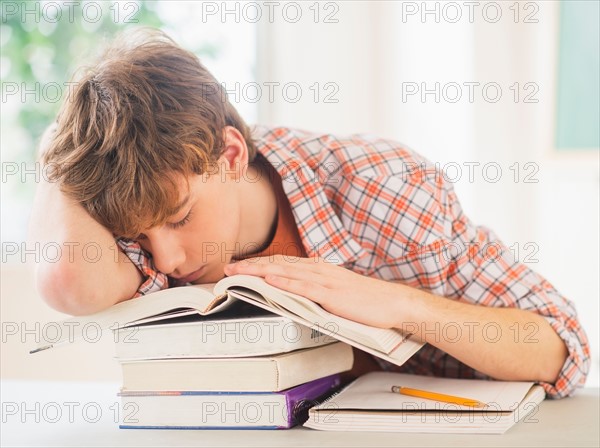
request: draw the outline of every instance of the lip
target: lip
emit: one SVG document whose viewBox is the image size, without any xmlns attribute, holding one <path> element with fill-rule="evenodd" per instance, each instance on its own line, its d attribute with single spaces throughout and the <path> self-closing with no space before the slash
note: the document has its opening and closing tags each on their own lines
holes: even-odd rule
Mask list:
<svg viewBox="0 0 600 448">
<path fill-rule="evenodd" d="M 183 277 L 173 277 L 179 284 L 183 284 L 192 282 L 198 278 L 202 272 L 204 268 L 204 266 L 201 267 L 201 268 Z"/>
</svg>

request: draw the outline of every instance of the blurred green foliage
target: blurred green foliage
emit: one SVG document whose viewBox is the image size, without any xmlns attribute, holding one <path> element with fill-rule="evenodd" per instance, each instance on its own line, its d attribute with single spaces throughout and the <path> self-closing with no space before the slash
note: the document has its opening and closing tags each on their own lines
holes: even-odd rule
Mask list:
<svg viewBox="0 0 600 448">
<path fill-rule="evenodd" d="M 74 2 L 50 1 L 1 1 L 0 6 L 0 66 L 2 101 L 0 105 L 1 124 L 0 135 L 2 161 L 33 169 L 39 142 L 44 131 L 54 120 L 69 91 L 69 83 L 78 68 L 94 61 L 99 48 L 119 32 L 132 27 L 149 27 L 162 29 L 176 40 L 180 30 L 190 30 L 190 25 L 195 25 L 193 8 L 189 11 L 184 10 L 185 3 L 176 4 L 165 0 L 135 1 L 79 1 Z M 32 199 L 35 182 L 28 182 L 22 176 L 13 176 L 11 183 L 3 186 L 16 202 Z M 222 53 L 221 45 L 198 36 L 191 46 L 185 47 L 201 58 L 217 59 Z M 162 19 L 166 10 L 168 19 Z"/>
<path fill-rule="evenodd" d="M 0 84 L 2 99 L 0 103 L 0 154 L 5 181 L 0 186 L 2 217 L 0 237 L 3 241 L 24 241 L 30 208 L 38 178 L 44 172 L 35 163 L 38 144 L 43 131 L 54 121 L 62 103 L 67 97 L 70 82 L 78 68 L 94 62 L 99 49 L 116 34 L 129 28 L 148 27 L 161 29 L 176 41 L 195 54 L 202 60 L 220 61 L 227 52 L 226 44 L 232 30 L 220 25 L 210 27 L 197 21 L 202 3 L 159 0 L 87 1 L 0 1 Z"/>
<path fill-rule="evenodd" d="M 69 6 L 64 2 L 29 2 L 3 2 L 0 30 L 2 64 L 3 102 L 7 93 L 17 87 L 20 101 L 16 119 L 17 125 L 26 130 L 33 142 L 37 142 L 44 130 L 54 119 L 58 110 L 68 91 L 68 82 L 74 71 L 103 41 L 128 26 L 148 26 L 160 28 L 163 24 L 153 7 L 153 2 L 95 2 L 91 5 L 84 2 Z M 35 144 L 17 158 L 25 162 L 34 161 Z"/>
</svg>

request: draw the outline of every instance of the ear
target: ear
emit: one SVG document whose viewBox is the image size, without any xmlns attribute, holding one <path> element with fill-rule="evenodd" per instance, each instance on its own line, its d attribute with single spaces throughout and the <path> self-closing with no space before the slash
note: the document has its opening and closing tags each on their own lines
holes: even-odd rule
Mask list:
<svg viewBox="0 0 600 448">
<path fill-rule="evenodd" d="M 241 133 L 235 128 L 231 126 L 226 126 L 223 130 L 224 149 L 218 161 L 218 170 L 222 173 L 222 177 L 227 176 L 235 180 L 239 180 L 248 167 L 248 151 L 246 143 Z"/>
</svg>

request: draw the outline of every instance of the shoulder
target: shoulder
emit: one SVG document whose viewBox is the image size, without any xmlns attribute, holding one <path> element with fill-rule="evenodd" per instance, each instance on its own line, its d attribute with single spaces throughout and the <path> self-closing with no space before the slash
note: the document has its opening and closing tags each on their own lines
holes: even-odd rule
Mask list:
<svg viewBox="0 0 600 448">
<path fill-rule="evenodd" d="M 284 160 L 295 160 L 306 163 L 313 171 L 336 168 L 342 171 L 344 175 L 368 178 L 385 177 L 406 177 L 418 171 L 420 176 L 429 176 L 434 174 L 434 165 L 421 155 L 411 149 L 406 145 L 390 139 L 381 138 L 371 134 L 362 133 L 350 134 L 336 134 L 279 126 L 255 125 L 253 129 L 253 135 L 260 153 L 276 153 Z"/>
<path fill-rule="evenodd" d="M 310 193 L 315 185 L 324 191 L 329 202 L 345 228 L 364 246 L 379 247 L 387 251 L 386 258 L 402 256 L 411 242 L 430 244 L 447 234 L 446 205 L 448 192 L 437 167 L 424 157 L 400 142 L 363 133 L 346 135 L 314 132 L 283 127 L 260 127 L 257 134 L 259 151 L 264 153 L 271 162 L 275 160 L 289 167 L 302 167 L 310 171 L 312 187 L 305 190 Z"/>
</svg>

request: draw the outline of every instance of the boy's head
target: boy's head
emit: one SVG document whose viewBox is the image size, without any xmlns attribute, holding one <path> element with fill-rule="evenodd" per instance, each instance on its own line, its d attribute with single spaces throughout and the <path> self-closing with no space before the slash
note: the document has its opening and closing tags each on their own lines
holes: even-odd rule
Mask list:
<svg viewBox="0 0 600 448">
<path fill-rule="evenodd" d="M 117 38 L 102 54 L 95 65 L 85 70 L 74 85 L 58 116 L 56 130 L 49 146 L 43 157 L 43 162 L 49 164 L 51 175 L 66 195 L 82 204 L 92 217 L 118 236 L 133 238 L 143 229 L 162 225 L 179 209 L 181 198 L 181 180 L 195 174 L 214 173 L 217 161 L 224 151 L 224 129 L 232 126 L 240 133 L 247 147 L 248 161 L 254 161 L 256 149 L 248 127 L 227 99 L 223 88 L 193 54 L 179 47 L 162 32 L 144 30 Z"/>
</svg>

